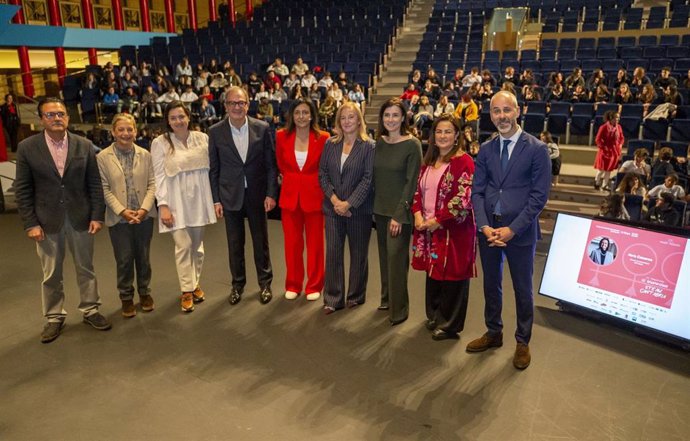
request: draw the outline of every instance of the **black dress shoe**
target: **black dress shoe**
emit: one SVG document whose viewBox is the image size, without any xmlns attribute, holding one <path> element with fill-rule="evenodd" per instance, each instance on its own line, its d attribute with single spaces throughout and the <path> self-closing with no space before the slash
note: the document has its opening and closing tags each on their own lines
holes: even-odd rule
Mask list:
<svg viewBox="0 0 690 441">
<path fill-rule="evenodd" d="M 439 328 L 436 328 L 432 333 L 432 339 L 438 341 L 450 339 L 459 339 L 459 335 L 456 333 L 450 333 L 443 330 Z"/>
<path fill-rule="evenodd" d="M 395 326 L 404 322 L 407 320 L 407 317 L 403 317 L 405 318 L 394 320 L 390 320 L 390 322 L 391 326 Z"/>
<path fill-rule="evenodd" d="M 270 287 L 264 287 L 261 292 L 259 296 L 259 299 L 262 304 L 266 304 L 270 302 L 272 298 L 272 294 L 271 289 Z"/>
<path fill-rule="evenodd" d="M 434 331 L 436 328 L 436 324 L 435 320 L 429 319 L 427 319 L 425 323 L 425 327 L 430 331 Z"/>
<path fill-rule="evenodd" d="M 389 310 L 389 305 L 387 304 L 382 304 L 377 307 L 378 310 Z"/>
<path fill-rule="evenodd" d="M 232 288 L 228 300 L 231 305 L 234 305 L 240 302 L 242 293 L 241 291 L 235 288 Z"/>
</svg>

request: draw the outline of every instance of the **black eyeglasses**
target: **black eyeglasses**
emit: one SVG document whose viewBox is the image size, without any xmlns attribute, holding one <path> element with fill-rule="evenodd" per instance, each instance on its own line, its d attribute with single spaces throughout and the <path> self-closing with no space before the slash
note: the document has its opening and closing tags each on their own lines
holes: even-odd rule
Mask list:
<svg viewBox="0 0 690 441">
<path fill-rule="evenodd" d="M 59 118 L 61 119 L 67 116 L 66 112 L 60 112 L 47 112 L 43 113 L 43 117 L 44 116 L 48 119 L 52 119 Z"/>
<path fill-rule="evenodd" d="M 248 103 L 245 101 L 226 101 L 225 104 L 226 106 L 231 107 L 243 107 L 247 105 Z"/>
</svg>

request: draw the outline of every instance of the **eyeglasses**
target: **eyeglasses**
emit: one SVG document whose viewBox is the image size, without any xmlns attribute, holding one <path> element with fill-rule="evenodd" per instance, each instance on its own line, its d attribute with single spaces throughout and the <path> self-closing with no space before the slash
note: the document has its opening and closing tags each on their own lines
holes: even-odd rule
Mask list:
<svg viewBox="0 0 690 441">
<path fill-rule="evenodd" d="M 46 112 L 42 114 L 48 119 L 52 119 L 59 118 L 61 119 L 66 117 L 67 116 L 66 112 Z"/>
<path fill-rule="evenodd" d="M 245 101 L 226 101 L 225 104 L 226 106 L 231 107 L 245 107 L 248 103 Z"/>
</svg>

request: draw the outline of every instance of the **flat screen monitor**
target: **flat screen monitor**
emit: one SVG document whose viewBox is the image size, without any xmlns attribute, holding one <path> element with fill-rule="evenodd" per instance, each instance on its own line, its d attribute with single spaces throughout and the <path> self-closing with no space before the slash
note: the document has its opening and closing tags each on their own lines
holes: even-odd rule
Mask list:
<svg viewBox="0 0 690 441">
<path fill-rule="evenodd" d="M 690 248 L 687 236 L 630 225 L 604 219 L 584 217 L 559 213 L 556 222 L 539 290 L 540 294 L 572 304 L 685 340 L 690 340 Z"/>
</svg>

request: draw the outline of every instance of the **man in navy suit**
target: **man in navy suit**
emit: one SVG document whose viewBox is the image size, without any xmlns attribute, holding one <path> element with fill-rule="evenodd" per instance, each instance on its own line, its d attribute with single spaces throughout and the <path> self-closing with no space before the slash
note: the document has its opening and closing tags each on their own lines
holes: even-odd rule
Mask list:
<svg viewBox="0 0 690 441">
<path fill-rule="evenodd" d="M 274 143 L 267 123 L 247 116 L 249 101 L 247 94 L 242 88 L 235 86 L 230 88 L 225 97 L 225 104 L 228 117 L 209 128 L 210 183 L 217 216 L 225 218 L 232 283 L 229 301 L 233 306 L 240 301 L 246 281 L 244 250 L 245 244 L 245 233 L 244 218 L 247 217 L 252 239 L 255 263 L 260 290 L 259 299 L 263 305 L 272 299 L 271 284 L 273 276 L 269 252 L 266 213 L 275 207 L 277 196 L 277 170 Z"/>
<path fill-rule="evenodd" d="M 502 280 L 504 255 L 508 261 L 515 294 L 517 318 L 517 329 L 515 335 L 517 342 L 513 363 L 516 368 L 521 369 L 528 367 L 531 359 L 528 345 L 530 340 L 533 320 L 533 297 L 532 282 L 536 244 L 540 236 L 538 218 L 549 197 L 551 165 L 546 145 L 535 137 L 522 131 L 517 122 L 519 111 L 516 97 L 508 92 L 500 91 L 492 99 L 490 105 L 491 120 L 497 128 L 499 135 L 483 145 L 477 157 L 472 193 L 472 197 L 479 234 L 479 246 L 484 278 L 485 310 L 485 322 L 488 330 L 483 336 L 469 343 L 465 349 L 469 352 L 481 352 L 493 347 L 502 347 Z"/>
</svg>

